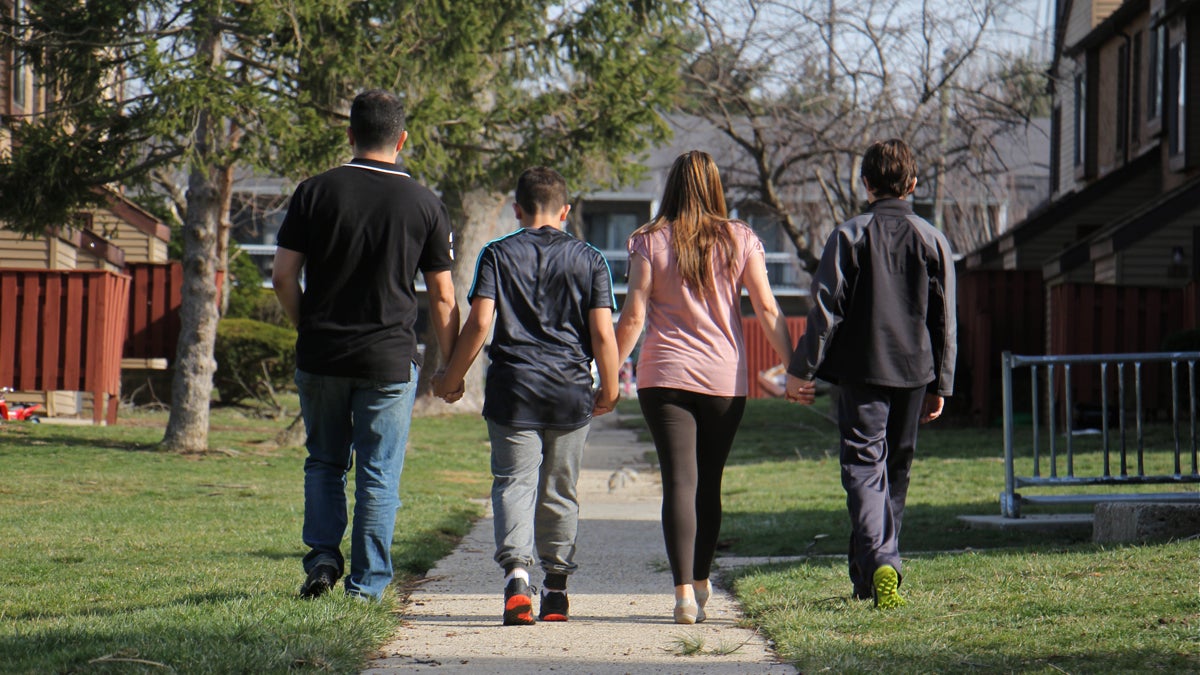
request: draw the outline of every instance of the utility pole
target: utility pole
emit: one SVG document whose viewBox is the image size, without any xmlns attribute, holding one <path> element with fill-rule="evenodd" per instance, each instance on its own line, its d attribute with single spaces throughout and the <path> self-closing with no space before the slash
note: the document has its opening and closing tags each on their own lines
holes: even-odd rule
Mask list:
<svg viewBox="0 0 1200 675">
<path fill-rule="evenodd" d="M 944 215 L 945 203 L 945 195 L 944 186 L 946 171 L 945 155 L 947 150 L 949 139 L 949 112 L 950 106 L 949 89 L 949 83 L 945 78 L 948 71 L 948 63 L 952 56 L 952 51 L 948 49 L 943 52 L 942 75 L 943 81 L 938 93 L 939 101 L 939 110 L 938 153 L 935 164 L 935 189 L 933 211 L 933 225 L 939 230 L 944 231 L 945 227 Z"/>
</svg>

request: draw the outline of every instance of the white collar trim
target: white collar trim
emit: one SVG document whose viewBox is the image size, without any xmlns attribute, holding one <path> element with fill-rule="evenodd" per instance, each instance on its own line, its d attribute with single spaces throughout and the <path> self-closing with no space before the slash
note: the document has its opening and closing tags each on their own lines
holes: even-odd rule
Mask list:
<svg viewBox="0 0 1200 675">
<path fill-rule="evenodd" d="M 405 172 L 397 170 L 390 170 L 373 166 L 351 162 L 346 162 L 343 166 L 363 169 L 383 173 L 412 178 L 409 174 Z"/>
</svg>

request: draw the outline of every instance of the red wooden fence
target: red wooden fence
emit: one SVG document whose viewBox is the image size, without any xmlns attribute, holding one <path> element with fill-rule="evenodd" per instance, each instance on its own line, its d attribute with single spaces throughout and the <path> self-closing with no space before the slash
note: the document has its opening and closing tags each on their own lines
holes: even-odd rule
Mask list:
<svg viewBox="0 0 1200 675">
<path fill-rule="evenodd" d="M 1040 271 L 977 270 L 958 274 L 958 356 L 956 368 L 955 395 L 948 401 L 952 408 L 967 413 L 976 424 L 989 425 L 1002 414 L 1001 383 L 1001 355 L 1004 350 L 1019 354 L 1045 354 L 1045 309 L 1044 288 Z M 1015 387 L 1016 397 L 1028 400 L 1029 386 Z"/>
<path fill-rule="evenodd" d="M 1050 295 L 1052 325 L 1050 354 L 1087 354 L 1153 352 L 1161 350 L 1164 337 L 1173 332 L 1196 325 L 1186 323 L 1185 289 L 1173 289 L 1082 284 L 1064 284 L 1051 288 Z M 1156 368 L 1146 368 L 1143 372 L 1143 403 L 1147 409 L 1169 410 L 1170 400 L 1169 374 Z M 1077 403 L 1100 404 L 1101 386 L 1098 367 L 1072 370 L 1072 398 Z M 1111 401 L 1115 400 L 1116 372 L 1110 368 L 1108 387 Z M 1063 378 L 1060 372 L 1056 386 L 1062 401 Z M 1132 372 L 1127 372 L 1127 394 L 1132 388 Z"/>
<path fill-rule="evenodd" d="M 166 264 L 134 263 L 127 266 L 131 279 L 130 306 L 127 335 L 123 353 L 124 358 L 137 359 L 163 358 L 174 361 L 180 327 L 181 290 L 183 281 L 182 264 L 175 262 Z"/>
<path fill-rule="evenodd" d="M 129 277 L 105 271 L 78 270 L 68 271 L 0 269 L 0 384 L 22 391 L 82 391 L 93 393 L 94 421 L 98 423 L 103 419 L 115 424 L 119 400 L 120 362 L 129 304 Z"/>
<path fill-rule="evenodd" d="M 758 373 L 779 364 L 778 356 L 770 345 L 763 330 L 756 317 L 743 317 L 743 332 L 748 364 L 749 398 L 762 398 L 770 395 L 762 389 L 758 381 Z M 788 317 L 787 322 L 792 346 L 805 331 L 806 317 Z"/>
<path fill-rule="evenodd" d="M 1183 326 L 1186 328 L 1196 328 L 1200 327 L 1200 282 L 1192 281 L 1183 289 Z"/>
</svg>

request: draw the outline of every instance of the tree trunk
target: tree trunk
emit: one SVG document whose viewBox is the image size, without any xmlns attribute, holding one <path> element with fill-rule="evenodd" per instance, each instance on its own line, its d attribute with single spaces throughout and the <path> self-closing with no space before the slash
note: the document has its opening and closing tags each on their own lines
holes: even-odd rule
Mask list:
<svg viewBox="0 0 1200 675">
<path fill-rule="evenodd" d="M 220 168 L 218 175 L 218 203 L 219 215 L 216 242 L 216 258 L 217 270 L 223 274 L 223 281 L 219 306 L 219 315 L 223 316 L 228 312 L 229 302 L 233 285 L 228 270 L 230 237 L 232 226 L 230 215 L 232 205 L 234 174 L 234 168 L 231 164 Z M 235 140 L 230 144 L 236 144 Z"/>
<path fill-rule="evenodd" d="M 220 196 L 218 187 L 202 169 L 194 168 L 189 178 L 187 215 L 183 228 L 183 280 L 181 314 L 181 328 L 174 367 L 171 409 L 162 445 L 165 449 L 183 452 L 205 452 L 208 448 L 209 409 L 216 363 L 213 357 L 219 310 L 216 282 L 218 225 L 220 218 Z"/>
<path fill-rule="evenodd" d="M 466 298 L 472 283 L 478 254 L 484 245 L 498 236 L 500 232 L 507 231 L 519 226 L 513 218 L 511 228 L 506 228 L 505 208 L 509 201 L 509 195 L 487 189 L 476 189 L 464 193 L 451 191 L 443 195 L 455 227 L 455 258 L 452 272 L 462 320 L 466 318 L 470 308 Z M 455 412 L 481 412 L 483 404 L 483 378 L 487 363 L 486 345 L 465 377 L 465 393 L 462 399 L 451 406 L 432 396 L 430 382 L 434 369 L 445 361 L 440 354 L 436 338 L 431 330 L 427 330 L 423 339 L 426 346 L 424 361 L 427 367 L 421 371 L 416 409 L 421 414 L 441 414 Z"/>
</svg>

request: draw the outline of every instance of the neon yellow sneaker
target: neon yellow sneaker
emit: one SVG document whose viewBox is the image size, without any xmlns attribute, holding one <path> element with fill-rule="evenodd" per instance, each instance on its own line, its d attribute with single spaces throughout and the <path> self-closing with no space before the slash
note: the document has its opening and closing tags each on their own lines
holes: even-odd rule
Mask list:
<svg viewBox="0 0 1200 675">
<path fill-rule="evenodd" d="M 903 606 L 908 603 L 898 594 L 899 578 L 897 571 L 890 565 L 882 565 L 873 574 L 874 605 L 879 609 L 893 609 Z"/>
</svg>

